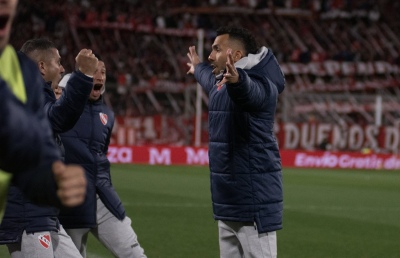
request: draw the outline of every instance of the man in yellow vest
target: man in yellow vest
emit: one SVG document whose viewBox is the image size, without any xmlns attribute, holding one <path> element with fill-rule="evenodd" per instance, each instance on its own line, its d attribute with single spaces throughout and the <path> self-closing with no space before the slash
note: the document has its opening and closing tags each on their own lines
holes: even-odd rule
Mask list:
<svg viewBox="0 0 400 258">
<path fill-rule="evenodd" d="M 10 180 L 17 186 L 34 202 L 59 206 L 63 205 L 70 207 L 78 205 L 84 201 L 86 190 L 86 179 L 82 168 L 74 165 L 65 166 L 60 160 L 59 151 L 53 140 L 51 130 L 43 109 L 42 79 L 36 65 L 27 57 L 17 54 L 12 47 L 8 45 L 12 22 L 16 12 L 18 0 L 0 0 L 0 117 L 2 121 L 0 127 L 0 218 L 3 214 L 5 198 Z"/>
</svg>

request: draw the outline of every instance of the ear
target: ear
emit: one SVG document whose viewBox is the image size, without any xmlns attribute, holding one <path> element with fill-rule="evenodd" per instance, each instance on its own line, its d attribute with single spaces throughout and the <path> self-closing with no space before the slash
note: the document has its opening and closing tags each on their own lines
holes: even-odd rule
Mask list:
<svg viewBox="0 0 400 258">
<path fill-rule="evenodd" d="M 40 72 L 42 75 L 45 74 L 46 69 L 45 62 L 43 61 L 39 61 L 38 63 L 38 67 Z"/>
<path fill-rule="evenodd" d="M 236 62 L 242 58 L 244 57 L 244 55 L 242 51 L 240 50 L 236 50 L 233 55 L 234 62 Z"/>
</svg>

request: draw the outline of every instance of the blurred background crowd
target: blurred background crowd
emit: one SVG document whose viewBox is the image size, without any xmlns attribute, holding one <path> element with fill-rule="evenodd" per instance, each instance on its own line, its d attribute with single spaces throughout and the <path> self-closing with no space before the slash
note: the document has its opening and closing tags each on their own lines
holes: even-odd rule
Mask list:
<svg viewBox="0 0 400 258">
<path fill-rule="evenodd" d="M 12 44 L 18 48 L 30 37 L 48 37 L 58 45 L 66 71 L 74 70 L 75 56 L 81 48 L 91 48 L 102 57 L 107 67 L 107 86 L 106 101 L 120 117 L 141 117 L 165 114 L 168 127 L 177 129 L 169 134 L 170 142 L 182 140 L 183 144 L 190 142 L 193 129 L 189 120 L 193 119 L 195 112 L 196 85 L 193 77 L 186 74 L 187 50 L 190 45 L 198 46 L 199 32 L 204 34 L 204 61 L 210 53 L 216 27 L 229 24 L 240 25 L 252 30 L 260 43 L 271 49 L 277 57 L 285 74 L 287 85 L 278 109 L 278 122 L 322 122 L 368 124 L 376 124 L 375 107 L 377 94 L 383 99 L 381 124 L 398 126 L 400 121 L 399 105 L 400 93 L 400 21 L 397 16 L 400 10 L 400 1 L 346 0 L 212 0 L 206 1 L 160 0 L 150 1 L 128 0 L 66 0 L 44 0 L 40 1 L 21 1 L 19 13 L 12 36 Z M 206 122 L 207 97 L 203 96 L 203 106 Z"/>
</svg>

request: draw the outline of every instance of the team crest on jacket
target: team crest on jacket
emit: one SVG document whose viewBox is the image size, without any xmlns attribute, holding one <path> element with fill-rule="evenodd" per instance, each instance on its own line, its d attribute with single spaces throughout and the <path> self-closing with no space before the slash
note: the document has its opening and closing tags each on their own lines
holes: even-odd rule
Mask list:
<svg viewBox="0 0 400 258">
<path fill-rule="evenodd" d="M 39 235 L 38 238 L 40 243 L 44 248 L 48 249 L 50 247 L 51 243 L 51 239 L 49 234 L 44 234 L 46 235 Z"/>
<path fill-rule="evenodd" d="M 103 125 L 106 125 L 108 120 L 108 118 L 107 114 L 101 113 L 99 113 L 100 119 Z"/>
</svg>

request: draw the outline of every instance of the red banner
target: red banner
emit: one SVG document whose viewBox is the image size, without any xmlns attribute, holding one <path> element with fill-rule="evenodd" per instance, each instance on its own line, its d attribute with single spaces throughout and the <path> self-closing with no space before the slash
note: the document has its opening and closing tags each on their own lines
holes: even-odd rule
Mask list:
<svg viewBox="0 0 400 258">
<path fill-rule="evenodd" d="M 319 150 L 323 150 L 335 152 L 354 151 L 359 152 L 363 149 L 367 148 L 376 153 L 397 153 L 400 149 L 400 128 L 397 126 L 382 126 L 355 124 L 329 124 L 313 122 L 307 123 L 276 123 L 274 130 L 281 150 L 305 150 L 310 151 Z M 111 144 L 122 146 L 130 146 L 135 145 L 146 146 L 150 145 L 181 146 L 190 145 L 194 142 L 193 137 L 195 133 L 187 128 L 194 128 L 194 118 L 186 118 L 183 116 L 169 116 L 155 115 L 157 116 L 137 117 L 117 117 Z M 207 113 L 204 113 L 202 119 L 203 123 L 202 130 L 202 142 L 203 146 L 208 145 L 208 134 Z"/>
<path fill-rule="evenodd" d="M 310 168 L 332 168 L 355 169 L 384 169 L 391 170 L 400 169 L 400 155 L 370 154 L 366 154 L 356 153 L 312 151 L 313 152 L 289 150 L 282 150 L 281 153 L 283 167 Z M 110 146 L 108 156 L 111 163 L 127 163 L 138 164 L 161 165 L 209 165 L 208 148 L 184 147 L 158 146 Z"/>
</svg>

